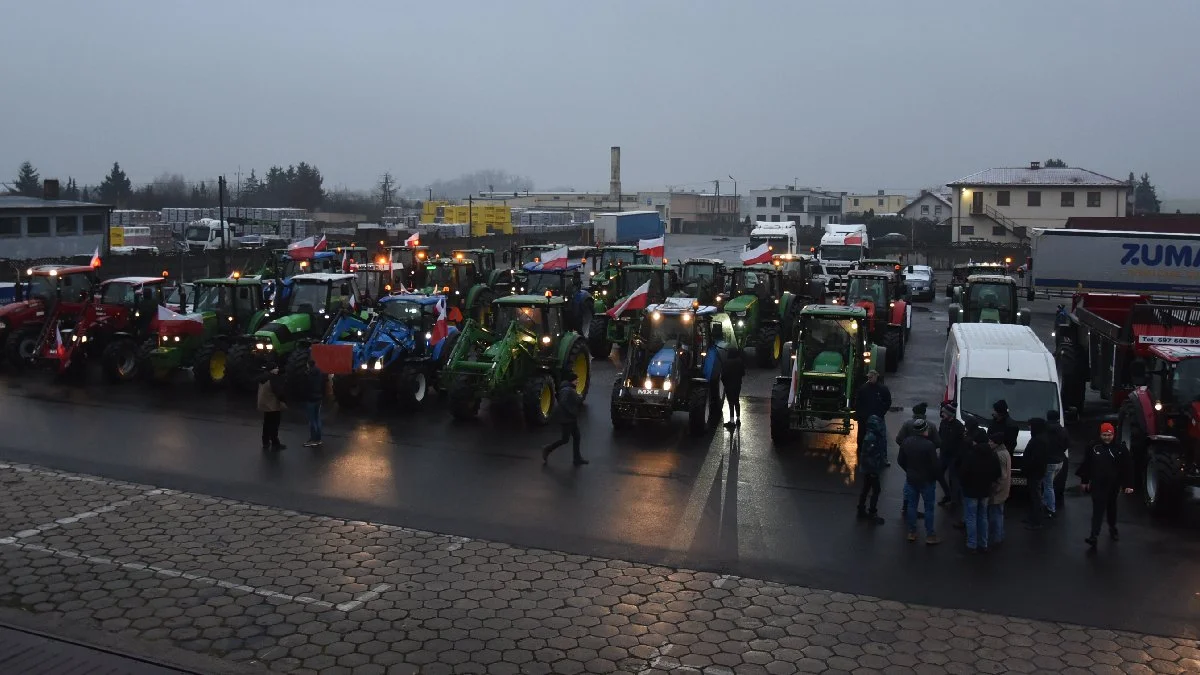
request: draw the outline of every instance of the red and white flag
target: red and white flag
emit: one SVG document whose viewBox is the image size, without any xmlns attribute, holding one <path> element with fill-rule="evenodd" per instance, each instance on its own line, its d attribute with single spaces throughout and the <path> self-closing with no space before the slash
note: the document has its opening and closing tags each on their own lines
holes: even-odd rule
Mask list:
<svg viewBox="0 0 1200 675">
<path fill-rule="evenodd" d="M 404 245 L 407 246 L 412 246 L 414 247 L 419 245 L 419 233 L 414 233 L 405 240 Z"/>
<path fill-rule="evenodd" d="M 438 313 L 438 317 L 431 331 L 430 346 L 435 345 L 447 337 L 449 330 L 450 324 L 447 317 L 447 306 L 446 299 L 444 296 L 439 298 L 436 304 L 436 309 Z"/>
<path fill-rule="evenodd" d="M 634 311 L 644 309 L 648 304 L 648 299 L 650 287 L 650 281 L 647 281 L 639 287 L 630 295 L 617 302 L 612 309 L 608 310 L 607 315 L 612 318 L 616 318 L 626 311 Z"/>
<path fill-rule="evenodd" d="M 322 235 L 319 240 L 317 240 L 314 247 L 314 251 L 318 252 L 323 251 L 327 249 L 327 241 L 325 235 Z"/>
<path fill-rule="evenodd" d="M 348 302 L 350 308 L 352 312 L 358 312 L 358 301 L 357 294 L 351 293 L 349 297 Z"/>
<path fill-rule="evenodd" d="M 665 254 L 665 235 L 654 239 L 640 239 L 638 243 L 639 253 L 655 258 L 662 258 Z"/>
<path fill-rule="evenodd" d="M 348 255 L 348 249 L 343 249 L 343 257 L 341 263 L 341 268 L 343 272 L 350 272 L 350 261 Z"/>
<path fill-rule="evenodd" d="M 753 249 L 741 252 L 741 260 L 743 264 L 748 265 L 770 263 L 773 255 L 770 244 L 764 243 Z"/>
<path fill-rule="evenodd" d="M 65 347 L 62 336 L 60 324 L 56 324 L 56 336 L 55 355 L 60 359 L 65 356 Z"/>
<path fill-rule="evenodd" d="M 569 254 L 568 247 L 563 246 L 549 251 L 540 256 L 540 269 L 545 269 L 549 270 L 558 269 L 564 269 L 567 267 Z"/>
<path fill-rule="evenodd" d="M 157 315 L 151 323 L 151 328 L 161 334 L 178 335 L 202 335 L 204 330 L 203 315 L 199 313 L 183 315 L 163 305 L 157 307 Z"/>
<path fill-rule="evenodd" d="M 101 260 L 99 248 L 98 246 L 94 251 L 89 264 L 93 268 L 99 268 L 101 265 Z"/>
<path fill-rule="evenodd" d="M 315 237 L 309 237 L 302 240 L 289 244 L 287 251 L 290 258 L 294 260 L 301 260 L 310 259 L 315 255 L 317 242 Z"/>
</svg>

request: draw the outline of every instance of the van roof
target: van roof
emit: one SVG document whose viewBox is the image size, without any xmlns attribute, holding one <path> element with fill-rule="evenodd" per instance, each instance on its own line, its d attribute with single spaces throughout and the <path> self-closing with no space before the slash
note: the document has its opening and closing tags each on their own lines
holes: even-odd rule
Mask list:
<svg viewBox="0 0 1200 675">
<path fill-rule="evenodd" d="M 1004 378 L 1037 381 L 1057 381 L 1057 373 L 1053 357 L 1043 343 L 1029 327 L 1009 324 L 971 323 L 960 323 L 953 326 L 951 336 L 959 350 L 962 369 L 958 373 L 963 377 Z"/>
</svg>

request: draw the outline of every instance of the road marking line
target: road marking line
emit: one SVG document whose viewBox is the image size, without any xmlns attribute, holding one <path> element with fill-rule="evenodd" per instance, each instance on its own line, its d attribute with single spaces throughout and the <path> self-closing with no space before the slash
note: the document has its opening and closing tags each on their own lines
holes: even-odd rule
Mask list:
<svg viewBox="0 0 1200 675">
<path fill-rule="evenodd" d="M 164 490 L 152 489 L 134 496 L 97 507 L 91 510 L 64 517 L 27 529 L 19 531 L 8 537 L 0 538 L 0 545 L 10 545 L 20 540 L 41 534 L 67 524 L 71 524 L 122 508 L 156 495 L 162 494 Z"/>
<path fill-rule="evenodd" d="M 385 583 L 376 585 L 369 590 L 360 594 L 350 601 L 336 605 L 336 609 L 341 611 L 348 612 L 358 608 L 362 606 L 366 603 L 376 599 L 394 586 Z"/>
<path fill-rule="evenodd" d="M 93 483 L 112 487 L 142 489 L 149 489 L 147 486 L 93 476 L 74 474 L 36 467 L 0 462 L 0 469 L 6 469 L 21 473 L 25 473 L 52 477 L 70 481 Z"/>
</svg>

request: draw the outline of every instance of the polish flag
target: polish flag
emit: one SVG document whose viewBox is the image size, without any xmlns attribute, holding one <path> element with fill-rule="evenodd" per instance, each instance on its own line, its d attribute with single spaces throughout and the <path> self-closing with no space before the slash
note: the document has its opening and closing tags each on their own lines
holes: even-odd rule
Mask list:
<svg viewBox="0 0 1200 675">
<path fill-rule="evenodd" d="M 856 234 L 854 235 L 846 236 L 844 240 L 844 245 L 860 245 L 863 243 L 861 234 Z"/>
<path fill-rule="evenodd" d="M 632 294 L 616 303 L 612 309 L 608 310 L 607 315 L 612 318 L 617 318 L 626 311 L 634 311 L 644 309 L 648 304 L 648 298 L 650 287 L 650 281 L 647 281 L 635 290 Z"/>
<path fill-rule="evenodd" d="M 566 245 L 549 251 L 541 256 L 539 269 L 553 270 L 554 269 L 565 269 L 569 263 L 568 259 L 569 253 Z"/>
<path fill-rule="evenodd" d="M 317 242 L 315 237 L 309 237 L 302 240 L 289 244 L 287 250 L 288 256 L 294 260 L 304 260 L 313 258 L 316 251 Z"/>
<path fill-rule="evenodd" d="M 190 314 L 186 315 L 176 312 L 165 306 L 161 305 L 157 309 L 157 314 L 151 326 L 152 329 L 162 334 L 179 335 L 202 335 L 204 330 L 202 314 Z"/>
<path fill-rule="evenodd" d="M 431 331 L 430 345 L 436 345 L 448 336 L 450 324 L 447 317 L 447 306 L 446 299 L 443 295 L 437 302 L 436 307 L 438 313 L 438 317 Z"/>
<path fill-rule="evenodd" d="M 405 240 L 404 245 L 414 247 L 419 245 L 419 233 L 414 233 Z"/>
<path fill-rule="evenodd" d="M 315 242 L 314 251 L 317 252 L 323 251 L 327 249 L 327 241 L 325 235 L 322 235 L 320 239 Z"/>
<path fill-rule="evenodd" d="M 343 272 L 350 272 L 350 261 L 348 257 L 348 249 L 343 249 L 343 258 L 341 262 L 341 268 Z"/>
<path fill-rule="evenodd" d="M 773 254 L 771 248 L 766 242 L 754 249 L 741 252 L 741 260 L 744 265 L 762 264 L 771 262 Z"/>
<path fill-rule="evenodd" d="M 64 358 L 66 352 L 61 331 L 60 324 L 56 324 L 56 336 L 55 355 L 60 359 Z"/>
<path fill-rule="evenodd" d="M 665 253 L 665 237 L 661 236 L 654 239 L 640 239 L 638 243 L 639 253 L 655 258 L 662 258 Z"/>
<path fill-rule="evenodd" d="M 89 266 L 93 268 L 99 268 L 101 265 L 101 261 L 99 247 L 97 247 L 94 251 L 93 255 L 90 261 Z"/>
</svg>

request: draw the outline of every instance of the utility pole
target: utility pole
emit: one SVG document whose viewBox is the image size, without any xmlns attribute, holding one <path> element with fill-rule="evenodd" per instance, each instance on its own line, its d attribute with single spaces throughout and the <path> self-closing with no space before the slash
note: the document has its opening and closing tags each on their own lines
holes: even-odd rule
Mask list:
<svg viewBox="0 0 1200 675">
<path fill-rule="evenodd" d="M 721 210 L 720 205 L 720 185 L 719 180 L 713 180 L 715 188 L 715 223 L 717 227 L 719 227 Z"/>
<path fill-rule="evenodd" d="M 226 221 L 224 211 L 224 203 L 225 179 L 223 175 L 218 178 L 219 222 L 222 235 L 221 246 L 221 261 L 223 270 L 228 270 L 229 266 L 227 258 L 228 254 L 227 248 L 232 236 L 229 225 Z"/>
<path fill-rule="evenodd" d="M 473 194 L 468 196 L 468 240 L 470 241 L 473 235 Z"/>
</svg>

